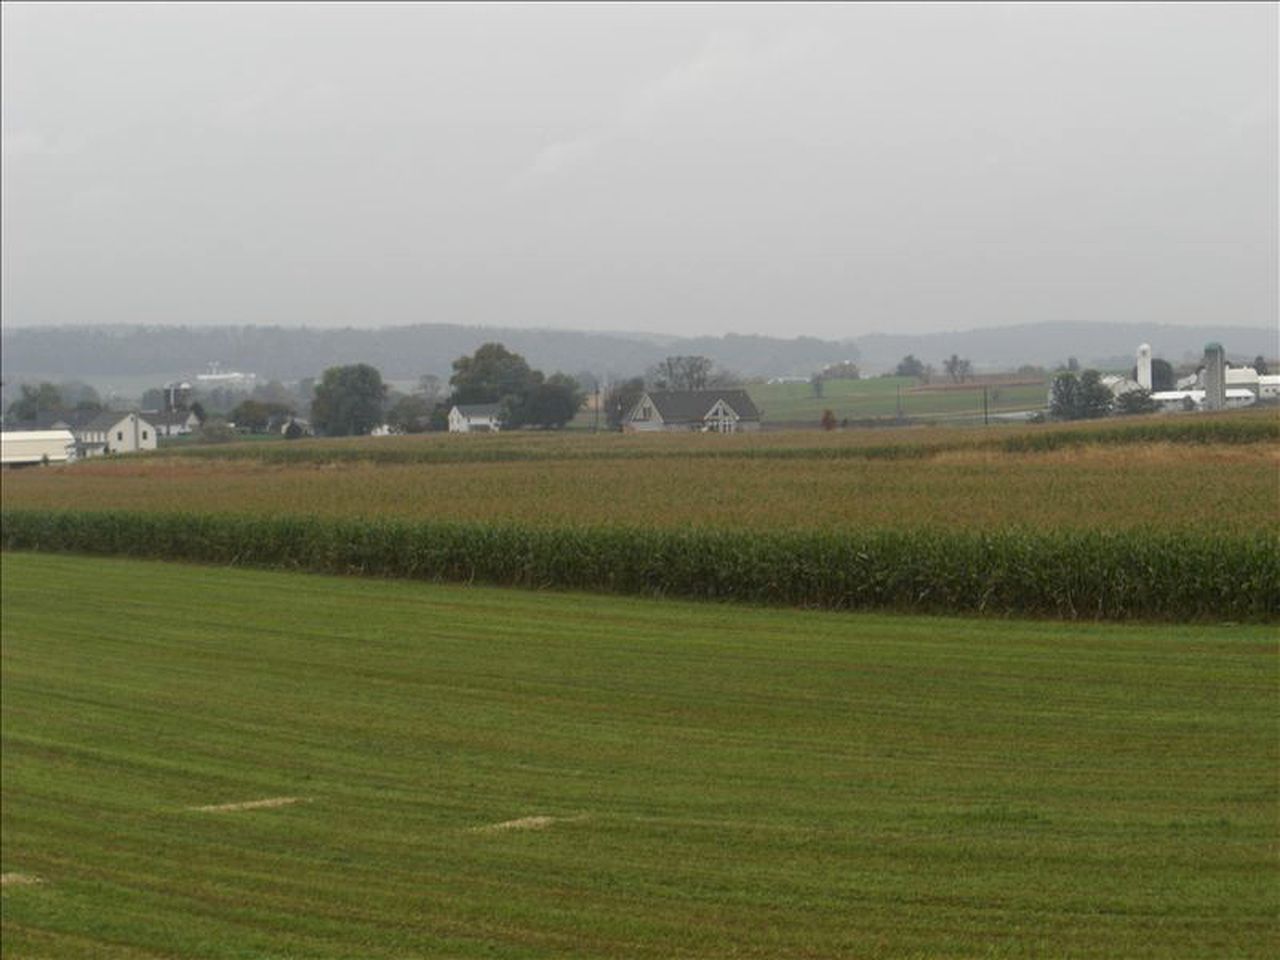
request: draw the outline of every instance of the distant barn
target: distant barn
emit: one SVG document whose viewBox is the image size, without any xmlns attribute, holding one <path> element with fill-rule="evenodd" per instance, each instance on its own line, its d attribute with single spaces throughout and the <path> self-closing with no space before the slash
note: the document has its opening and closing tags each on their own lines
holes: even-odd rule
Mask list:
<svg viewBox="0 0 1280 960">
<path fill-rule="evenodd" d="M 744 389 L 724 389 L 719 390 L 671 391 L 648 391 L 641 396 L 623 421 L 623 430 L 629 432 L 707 432 L 730 433 L 760 430 L 761 415 Z"/>
</svg>

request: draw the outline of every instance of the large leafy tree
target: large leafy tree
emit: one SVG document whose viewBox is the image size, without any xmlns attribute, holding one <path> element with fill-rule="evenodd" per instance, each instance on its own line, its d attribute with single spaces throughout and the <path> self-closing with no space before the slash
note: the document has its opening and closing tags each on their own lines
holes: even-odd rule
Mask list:
<svg viewBox="0 0 1280 960">
<path fill-rule="evenodd" d="M 1151 397 L 1151 392 L 1143 388 L 1139 388 L 1127 391 L 1116 398 L 1115 405 L 1116 412 L 1127 415 L 1148 414 L 1158 410 L 1158 405 Z"/>
<path fill-rule="evenodd" d="M 548 429 L 559 429 L 572 420 L 584 402 L 586 396 L 575 379 L 557 372 L 541 384 L 533 388 L 526 398 L 524 406 L 524 418 L 526 423 Z"/>
<path fill-rule="evenodd" d="M 971 376 L 971 363 L 968 359 L 960 357 L 954 353 L 942 363 L 946 372 L 953 382 L 962 383 Z"/>
<path fill-rule="evenodd" d="M 387 412 L 387 423 L 393 430 L 404 433 L 422 433 L 431 429 L 436 404 L 424 394 L 415 393 L 396 397 Z"/>
<path fill-rule="evenodd" d="M 700 390 L 708 388 L 712 372 L 713 363 L 707 356 L 670 356 L 650 370 L 650 379 L 655 389 L 680 391 L 689 390 Z"/>
<path fill-rule="evenodd" d="M 645 381 L 641 376 L 612 384 L 605 393 L 603 401 L 607 424 L 612 429 L 620 429 L 623 420 L 639 400 L 645 390 Z"/>
<path fill-rule="evenodd" d="M 522 356 L 506 349 L 501 343 L 486 343 L 471 355 L 458 358 L 453 364 L 451 404 L 498 403 L 503 406 L 503 425 L 509 429 L 529 425 L 550 428 L 562 427 L 574 417 L 586 397 L 575 378 L 558 373 L 546 378 L 542 372 L 531 368 Z"/>
<path fill-rule="evenodd" d="M 1062 371 L 1055 375 L 1051 385 L 1050 406 L 1050 414 L 1054 419 L 1063 420 L 1071 420 L 1078 419 L 1078 408 L 1079 380 L 1075 373 L 1068 371 Z"/>
<path fill-rule="evenodd" d="M 230 417 L 237 427 L 253 433 L 261 433 L 267 431 L 274 422 L 279 423 L 293 416 L 296 412 L 287 404 L 250 399 L 242 402 L 231 411 Z"/>
<path fill-rule="evenodd" d="M 383 402 L 387 391 L 379 371 L 366 363 L 327 368 L 315 386 L 310 415 L 315 426 L 329 436 L 366 435 L 383 421 Z"/>
<path fill-rule="evenodd" d="M 925 366 L 923 362 L 910 353 L 899 362 L 895 370 L 895 375 L 901 377 L 906 377 L 923 378 L 925 371 Z"/>
<path fill-rule="evenodd" d="M 1078 376 L 1072 371 L 1060 371 L 1054 378 L 1051 389 L 1050 412 L 1053 418 L 1063 420 L 1092 419 L 1107 416 L 1112 410 L 1114 399 L 1110 390 L 1101 380 L 1101 374 L 1096 370 L 1085 370 Z"/>
<path fill-rule="evenodd" d="M 62 410 L 64 404 L 60 391 L 52 382 L 41 382 L 37 387 L 26 384 L 20 384 L 21 396 L 9 406 L 8 414 L 13 420 L 22 421 L 34 420 L 42 412 Z"/>
<path fill-rule="evenodd" d="M 1090 369 L 1082 372 L 1079 381 L 1078 405 L 1079 417 L 1083 419 L 1094 419 L 1104 417 L 1111 413 L 1114 401 L 1111 391 L 1101 380 L 1101 374 L 1096 370 Z"/>
<path fill-rule="evenodd" d="M 500 402 L 519 406 L 529 392 L 543 381 L 542 374 L 531 369 L 523 357 L 509 350 L 499 343 L 485 343 L 473 355 L 460 357 L 452 363 L 454 372 L 449 382 L 453 390 L 451 401 L 455 404 L 467 404 Z"/>
</svg>

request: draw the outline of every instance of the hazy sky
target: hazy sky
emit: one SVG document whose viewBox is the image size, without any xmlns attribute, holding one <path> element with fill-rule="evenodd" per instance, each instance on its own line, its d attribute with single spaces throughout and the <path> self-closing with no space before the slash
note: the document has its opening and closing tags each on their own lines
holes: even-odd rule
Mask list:
<svg viewBox="0 0 1280 960">
<path fill-rule="evenodd" d="M 382 325 L 433 322 L 718 334 L 728 332 L 837 337 L 1074 319 L 1265 325 L 1277 323 L 1277 8 L 1276 4 L 793 5 L 3 4 L 3 323 L 12 325 L 128 322 Z"/>
</svg>

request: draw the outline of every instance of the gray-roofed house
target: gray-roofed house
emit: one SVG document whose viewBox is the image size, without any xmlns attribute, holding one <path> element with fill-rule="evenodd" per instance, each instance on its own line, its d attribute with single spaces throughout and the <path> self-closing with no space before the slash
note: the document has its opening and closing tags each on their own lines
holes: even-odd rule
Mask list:
<svg viewBox="0 0 1280 960">
<path fill-rule="evenodd" d="M 122 412 L 104 411 L 87 424 L 82 434 L 78 433 L 77 439 L 82 447 L 90 443 L 102 445 L 92 452 L 86 450 L 82 455 L 88 456 L 100 453 L 123 453 L 157 449 L 157 433 L 153 424 L 136 412 L 126 413 Z"/>
<path fill-rule="evenodd" d="M 625 432 L 678 431 L 731 433 L 760 430 L 761 414 L 744 389 L 722 389 L 687 391 L 648 391 L 641 396 L 622 423 Z"/>
<path fill-rule="evenodd" d="M 501 429 L 502 406 L 498 403 L 455 405 L 450 411 L 448 417 L 448 426 L 449 432 L 461 433 L 468 432 L 497 432 Z"/>
<path fill-rule="evenodd" d="M 133 412 L 103 411 L 81 425 L 70 425 L 77 442 L 77 456 L 88 457 L 112 453 L 123 453 L 157 449 L 156 428 L 140 414 Z"/>
</svg>

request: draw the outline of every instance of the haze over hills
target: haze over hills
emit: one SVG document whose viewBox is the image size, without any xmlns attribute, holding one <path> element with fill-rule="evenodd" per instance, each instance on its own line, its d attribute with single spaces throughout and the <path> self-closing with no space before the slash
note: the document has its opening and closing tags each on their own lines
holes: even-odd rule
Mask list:
<svg viewBox="0 0 1280 960">
<path fill-rule="evenodd" d="M 638 374 L 668 355 L 697 354 L 711 357 L 718 365 L 748 377 L 807 376 L 828 363 L 854 359 L 868 376 L 888 371 L 907 353 L 936 365 L 952 353 L 968 358 L 978 370 L 1011 369 L 1023 364 L 1054 366 L 1073 356 L 1086 366 L 1113 367 L 1128 363 L 1138 342 L 1152 343 L 1155 354 L 1176 364 L 1199 357 L 1207 340 L 1222 341 L 1233 360 L 1280 356 L 1280 337 L 1275 329 L 1252 327 L 1196 327 L 1135 323 L 1053 323 L 923 334 L 873 334 L 839 341 L 805 337 L 789 339 L 750 335 L 688 337 L 427 324 L 367 330 L 268 326 L 180 326 L 6 327 L 0 336 L 0 369 L 9 384 L 36 377 L 84 379 L 154 375 L 157 381 L 200 374 L 213 362 L 262 377 L 295 380 L 318 375 L 327 366 L 365 361 L 379 368 L 387 379 L 413 379 L 425 373 L 448 377 L 452 361 L 488 341 L 500 341 L 544 371 L 587 372 L 609 379 Z"/>
</svg>

